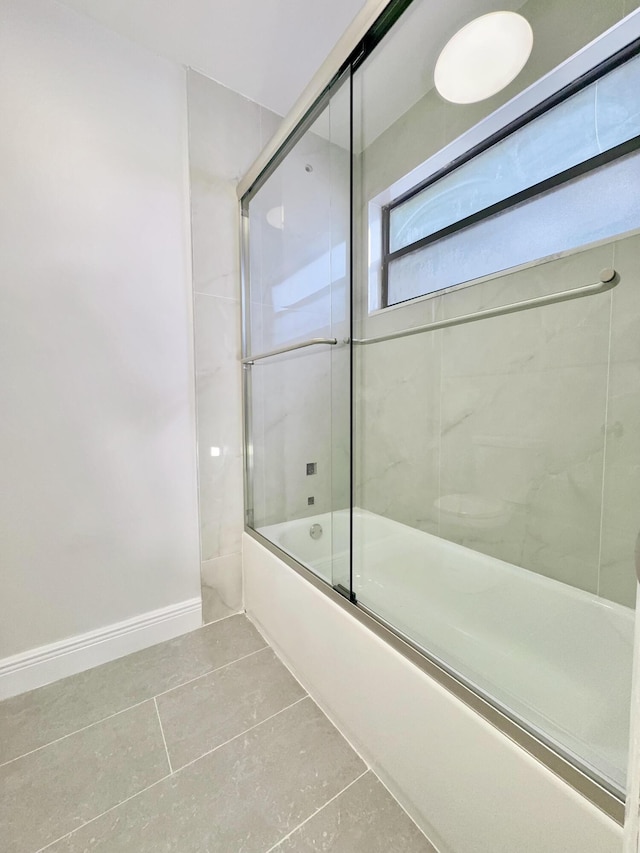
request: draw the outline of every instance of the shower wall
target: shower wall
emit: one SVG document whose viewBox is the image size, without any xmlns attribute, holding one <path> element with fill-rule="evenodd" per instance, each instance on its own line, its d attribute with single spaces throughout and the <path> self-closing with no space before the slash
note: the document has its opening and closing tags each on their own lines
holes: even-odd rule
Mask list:
<svg viewBox="0 0 640 853">
<path fill-rule="evenodd" d="M 280 117 L 193 70 L 187 74 L 188 97 L 195 343 L 199 497 L 203 610 L 204 620 L 210 621 L 242 609 L 241 544 L 243 521 L 242 424 L 240 351 L 239 222 L 236 183 L 278 127 Z"/>
<path fill-rule="evenodd" d="M 623 281 L 612 293 L 464 326 L 356 349 L 356 426 L 359 436 L 356 460 L 356 502 L 362 507 L 630 606 L 635 602 L 634 547 L 640 523 L 631 508 L 640 505 L 640 401 L 638 379 L 640 352 L 629 329 L 640 318 L 639 237 L 631 237 L 436 296 L 368 316 L 365 267 L 357 270 L 360 327 L 357 336 L 366 337 L 595 282 L 602 267 L 616 266 Z M 390 57 L 374 55 L 354 82 L 361 116 L 356 123 L 356 167 L 360 233 L 356 261 L 367 258 L 368 201 L 629 13 L 632 4 L 576 0 L 560 3 L 529 0 L 517 8 L 530 22 L 534 32 L 534 50 L 522 74 L 505 91 L 479 104 L 459 106 L 443 101 L 432 88 L 392 124 L 386 121 L 376 60 L 383 71 L 390 68 Z M 464 523 L 450 510 L 460 494 L 509 505 L 501 522 Z M 464 21 L 451 20 L 452 33 Z"/>
<path fill-rule="evenodd" d="M 434 63 L 449 30 L 495 5 L 462 0 L 453 12 L 438 4 L 412 3 L 380 45 L 358 57 L 349 79 L 331 87 L 312 126 L 302 125 L 243 199 L 243 228 L 248 265 L 244 291 L 248 528 L 258 535 L 247 538 L 249 610 L 291 648 L 276 611 L 281 603 L 308 629 L 307 608 L 288 583 L 327 591 L 332 612 L 357 617 L 391 642 L 399 636 L 414 644 L 413 662 L 565 778 L 611 816 L 619 819 L 624 798 L 633 628 L 634 554 L 640 521 L 640 352 L 632 331 L 640 319 L 640 211 L 629 178 L 614 184 L 603 161 L 617 154 L 628 176 L 639 161 L 633 148 L 640 121 L 632 83 L 636 57 L 621 62 L 621 50 L 638 36 L 639 15 L 583 52 L 579 50 L 624 13 L 590 2 L 529 6 L 537 50 L 530 67 L 504 95 L 474 107 L 447 105 L 431 93 Z M 585 84 L 577 94 L 526 125 L 505 143 L 411 199 L 399 197 L 435 170 L 434 161 L 446 167 L 502 124 L 527 113 L 535 99 L 578 79 Z M 434 294 L 381 308 L 403 292 L 384 287 L 384 277 L 412 276 L 413 294 L 433 287 L 433 269 L 444 256 L 451 275 Z M 538 165 L 576 138 L 581 174 L 557 166 L 552 189 L 542 185 Z M 550 70 L 554 76 L 478 127 L 479 120 Z M 269 543 L 301 566 L 300 574 L 278 570 L 262 546 Z M 404 222 L 405 257 L 384 237 L 387 220 Z M 460 742 L 445 720 L 426 727 L 440 746 Z M 541 239 L 524 261 L 510 260 L 504 244 L 534 245 L 533 232 Z M 611 127 L 628 133 L 623 156 L 606 148 Z M 492 229 L 497 249 L 483 279 L 478 265 L 490 255 L 484 233 Z M 566 249 L 551 240 L 569 222 L 576 241 Z M 454 221 L 456 245 L 437 232 L 442 223 Z M 506 202 L 499 214 L 488 205 L 500 191 Z M 349 462 L 353 462 L 355 492 L 349 502 Z M 583 74 L 598 65 L 598 82 L 587 83 Z M 514 175 L 530 192 L 514 197 Z M 618 64 L 613 72 L 599 65 L 606 56 Z M 447 329 L 415 328 L 451 320 Z M 411 765 L 423 782 L 424 761 Z M 475 222 L 466 218 L 484 204 Z M 562 847 L 560 836 L 545 847 Z"/>
<path fill-rule="evenodd" d="M 634 549 L 640 526 L 636 510 L 640 503 L 640 345 L 636 334 L 640 317 L 640 237 L 634 236 L 429 300 L 424 307 L 436 318 L 461 314 L 596 281 L 598 270 L 613 264 L 621 276 L 621 284 L 610 293 L 454 328 L 368 346 L 358 357 L 358 378 L 362 385 L 357 414 L 361 438 L 358 462 L 357 502 L 361 507 L 632 607 L 635 599 Z M 470 494 L 509 503 L 509 518 L 497 525 L 466 526 L 437 505 L 440 497 Z"/>
<path fill-rule="evenodd" d="M 344 267 L 339 235 L 348 231 L 348 128 L 341 105 L 334 105 L 320 125 L 307 132 L 279 169 L 279 174 L 254 202 L 251 226 L 251 352 L 256 353 L 310 337 L 349 333 L 346 324 L 341 331 L 338 307 L 343 301 Z M 252 370 L 254 454 L 262 461 L 255 471 L 254 494 L 255 524 L 261 526 L 348 506 L 349 437 L 346 417 L 330 425 L 327 414 L 345 406 L 332 395 L 343 394 L 348 382 L 348 352 L 304 350 L 278 363 L 266 362 Z M 356 189 L 365 201 L 392 183 L 615 22 L 626 12 L 622 0 L 610 4 L 581 0 L 559 4 L 530 0 L 526 4 L 510 3 L 528 16 L 536 34 L 534 54 L 518 81 L 493 98 L 462 110 L 443 101 L 432 88 L 384 132 L 356 147 L 355 165 L 362 182 Z M 424 465 L 403 471 L 390 441 L 387 455 L 370 442 L 372 459 L 359 466 L 365 498 L 365 483 L 376 479 L 388 501 L 413 507 L 399 516 L 405 520 L 426 515 L 426 507 L 418 505 L 420 485 L 431 477 Z M 456 13 L 447 9 L 447 25 L 452 33 L 471 16 L 472 2 Z M 283 208 L 286 223 L 296 222 L 295 235 L 274 225 Z M 477 1 L 478 13 L 505 6 L 497 1 L 492 5 Z M 378 385 L 390 408 L 395 391 L 385 392 L 381 373 Z M 413 369 L 420 374 L 422 383 L 435 381 L 416 362 Z M 306 477 L 306 462 L 317 462 L 317 476 Z M 374 402 L 376 382 L 361 393 Z M 356 253 L 356 264 L 368 255 L 362 249 Z M 381 508 L 385 501 L 373 500 L 369 506 Z M 366 298 L 361 285 L 355 299 Z M 410 381 L 402 385 L 412 397 Z M 384 362 L 385 346 L 378 353 Z M 428 418 L 436 417 L 430 405 Z M 413 406 L 422 405 L 414 395 Z"/>
<path fill-rule="evenodd" d="M 343 343 L 349 334 L 348 305 L 349 243 L 349 176 L 347 88 L 305 134 L 251 204 L 250 225 L 250 354 L 257 354 L 310 338 L 335 336 L 341 343 L 336 347 L 314 347 L 257 363 L 251 368 L 253 465 L 253 513 L 257 527 L 349 506 L 349 350 Z M 315 474 L 307 475 L 308 463 L 316 463 Z"/>
</svg>

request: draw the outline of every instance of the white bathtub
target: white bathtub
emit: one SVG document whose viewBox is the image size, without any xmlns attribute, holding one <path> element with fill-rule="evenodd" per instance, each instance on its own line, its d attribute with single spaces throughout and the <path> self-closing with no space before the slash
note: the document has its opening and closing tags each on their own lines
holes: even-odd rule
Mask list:
<svg viewBox="0 0 640 853">
<path fill-rule="evenodd" d="M 611 782 L 619 791 L 624 789 L 626 772 L 634 618 L 633 610 L 361 509 L 353 513 L 354 587 L 358 601 L 472 683 L 506 709 Z M 348 510 L 261 528 L 259 532 L 331 583 L 344 583 L 348 575 Z M 320 524 L 324 533 L 316 540 L 309 535 L 312 524 Z"/>
</svg>

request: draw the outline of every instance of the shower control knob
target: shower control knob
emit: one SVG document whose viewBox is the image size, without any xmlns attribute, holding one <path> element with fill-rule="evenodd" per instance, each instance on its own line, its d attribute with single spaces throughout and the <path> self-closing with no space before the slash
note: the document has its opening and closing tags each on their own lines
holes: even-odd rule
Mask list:
<svg viewBox="0 0 640 853">
<path fill-rule="evenodd" d="M 323 530 L 321 524 L 315 523 L 311 525 L 309 533 L 310 537 L 315 540 L 319 539 L 323 535 Z"/>
</svg>

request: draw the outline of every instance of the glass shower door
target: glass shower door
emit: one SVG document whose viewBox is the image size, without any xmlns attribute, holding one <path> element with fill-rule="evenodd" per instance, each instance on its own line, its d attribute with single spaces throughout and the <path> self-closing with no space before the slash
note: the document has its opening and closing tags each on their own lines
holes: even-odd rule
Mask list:
<svg viewBox="0 0 640 853">
<path fill-rule="evenodd" d="M 616 49 L 576 75 L 561 99 L 528 108 L 525 93 L 572 57 L 587 57 L 583 35 L 547 45 L 500 96 L 470 106 L 446 102 L 434 89 L 420 52 L 407 50 L 420 33 L 431 36 L 428 5 L 412 4 L 391 33 L 354 73 L 354 430 L 353 590 L 358 604 L 427 655 L 441 668 L 596 784 L 582 787 L 619 818 L 627 781 L 631 673 L 636 592 L 634 553 L 640 527 L 640 205 L 635 188 L 640 177 L 639 57 L 637 51 Z"/>
<path fill-rule="evenodd" d="M 334 587 L 347 588 L 349 575 L 350 481 L 350 224 L 350 99 L 348 82 L 342 81 L 322 110 L 285 157 L 243 207 L 246 240 L 244 296 L 245 334 L 244 372 L 247 425 L 247 524 Z"/>
</svg>

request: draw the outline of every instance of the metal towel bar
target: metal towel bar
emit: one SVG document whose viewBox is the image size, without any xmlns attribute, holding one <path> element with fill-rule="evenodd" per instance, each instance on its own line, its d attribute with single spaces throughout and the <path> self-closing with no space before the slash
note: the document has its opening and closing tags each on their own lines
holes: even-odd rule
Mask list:
<svg viewBox="0 0 640 853">
<path fill-rule="evenodd" d="M 240 361 L 244 365 L 251 365 L 256 361 L 261 360 L 300 349 L 318 345 L 336 345 L 338 342 L 336 338 L 313 338 L 308 340 L 272 350 L 257 355 L 245 357 Z"/>
<path fill-rule="evenodd" d="M 509 314 L 606 292 L 616 286 L 621 279 L 614 269 L 608 268 L 601 271 L 599 281 L 585 286 L 513 303 L 438 321 L 419 326 L 365 339 L 353 339 L 353 343 L 361 345 L 381 342 L 437 330 Z M 324 345 L 335 346 L 338 342 L 336 338 L 313 338 L 308 340 L 268 351 L 257 355 L 245 357 L 240 361 L 244 365 L 252 365 L 257 361 L 311 346 Z"/>
<path fill-rule="evenodd" d="M 613 288 L 619 283 L 620 277 L 614 269 L 609 268 L 601 271 L 599 281 L 585 286 L 548 295 L 505 305 L 434 322 L 416 327 L 364 339 L 354 339 L 352 343 L 361 345 L 376 343 L 436 330 L 526 310 L 533 308 L 571 300 L 604 292 Z"/>
</svg>

